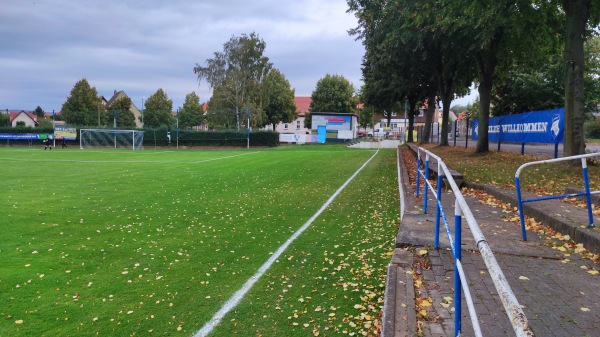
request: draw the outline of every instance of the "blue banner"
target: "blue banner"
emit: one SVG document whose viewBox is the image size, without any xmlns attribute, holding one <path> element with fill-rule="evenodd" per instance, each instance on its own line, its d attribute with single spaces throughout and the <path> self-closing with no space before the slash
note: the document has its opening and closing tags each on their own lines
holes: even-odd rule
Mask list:
<svg viewBox="0 0 600 337">
<path fill-rule="evenodd" d="M 495 142 L 539 143 L 548 143 L 555 144 L 564 142 L 564 108 L 558 108 L 556 109 L 524 113 L 490 118 L 488 129 L 488 140 Z M 472 140 L 478 140 L 478 133 L 479 121 L 475 120 L 472 126 Z"/>
<path fill-rule="evenodd" d="M 45 139 L 48 137 L 46 136 L 42 137 L 40 134 L 30 133 L 24 133 L 22 134 L 0 134 L 0 139 L 5 140 L 32 140 Z"/>
</svg>

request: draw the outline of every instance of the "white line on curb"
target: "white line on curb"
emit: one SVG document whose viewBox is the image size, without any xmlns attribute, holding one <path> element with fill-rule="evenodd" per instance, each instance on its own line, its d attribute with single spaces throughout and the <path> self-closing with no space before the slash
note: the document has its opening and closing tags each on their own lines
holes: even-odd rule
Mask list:
<svg viewBox="0 0 600 337">
<path fill-rule="evenodd" d="M 341 192 L 358 174 L 377 154 L 380 151 L 377 151 L 326 201 L 324 205 L 277 250 L 258 270 L 255 274 L 246 281 L 244 285 L 227 300 L 220 309 L 193 337 L 205 337 L 212 331 L 214 327 L 220 323 L 221 319 L 235 307 L 259 279 L 281 255 L 295 239 L 305 231 L 312 223 L 332 202 Z"/>
</svg>

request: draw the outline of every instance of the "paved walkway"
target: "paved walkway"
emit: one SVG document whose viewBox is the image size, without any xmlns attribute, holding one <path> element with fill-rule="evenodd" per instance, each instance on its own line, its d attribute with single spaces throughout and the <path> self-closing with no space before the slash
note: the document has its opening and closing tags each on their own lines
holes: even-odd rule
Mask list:
<svg viewBox="0 0 600 337">
<path fill-rule="evenodd" d="M 510 220 L 514 215 L 506 212 L 500 207 L 484 203 L 475 197 L 467 196 L 466 200 L 526 316 L 532 330 L 536 336 L 600 336 L 600 275 L 587 272 L 600 266 L 576 254 L 571 254 L 549 247 L 545 238 L 532 231 L 528 231 L 528 241 L 522 241 L 520 227 Z M 453 295 L 453 260 L 444 228 L 440 237 L 441 246 L 439 250 L 432 249 L 435 218 L 435 203 L 430 200 L 427 214 L 423 214 L 422 201 L 417 202 L 405 171 L 401 174 L 406 198 L 405 211 L 396 242 L 398 247 L 390 265 L 386 297 L 383 336 L 454 336 Z M 509 336 L 515 334 L 487 269 L 465 221 L 463 221 L 462 260 L 481 327 L 484 336 Z M 529 203 L 525 213 L 560 231 L 586 243 L 585 247 L 600 253 L 600 229 L 581 228 L 587 224 L 587 214 L 585 210 L 559 200 Z M 501 190 L 487 186 L 476 186 L 515 206 L 514 191 Z M 475 336 L 463 295 L 462 326 L 462 336 Z M 452 193 L 444 192 L 442 199 L 453 232 L 454 197 Z M 432 306 L 416 306 L 415 301 L 420 303 L 424 300 L 432 299 Z M 426 319 L 417 320 L 418 310 L 427 310 Z M 424 249 L 429 250 L 425 256 L 419 256 L 418 252 Z"/>
</svg>

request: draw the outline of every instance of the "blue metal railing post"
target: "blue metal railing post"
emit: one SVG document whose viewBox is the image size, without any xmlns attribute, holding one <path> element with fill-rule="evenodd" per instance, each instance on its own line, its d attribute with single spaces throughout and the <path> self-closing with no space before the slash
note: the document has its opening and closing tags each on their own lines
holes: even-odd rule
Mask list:
<svg viewBox="0 0 600 337">
<path fill-rule="evenodd" d="M 441 194 L 442 188 L 442 173 L 441 175 L 442 169 L 441 164 L 438 160 L 438 170 L 437 185 L 436 218 L 435 227 L 434 248 L 439 249 L 440 222 L 442 204 L 441 206 L 442 192 Z"/>
<path fill-rule="evenodd" d="M 587 207 L 589 222 L 588 228 L 593 228 L 594 226 L 593 214 L 592 210 L 591 197 L 588 174 L 587 162 L 587 158 L 583 158 L 581 159 L 582 163 L 582 171 L 584 182 L 585 192 Z"/>
<path fill-rule="evenodd" d="M 419 197 L 420 191 L 420 176 L 421 158 L 420 152 L 417 148 L 417 161 L 416 180 L 416 197 Z"/>
<path fill-rule="evenodd" d="M 521 155 L 524 155 L 525 153 L 525 142 L 522 142 L 521 145 Z"/>
<path fill-rule="evenodd" d="M 429 155 L 430 154 L 426 153 L 425 167 L 424 178 L 425 179 L 424 186 L 424 191 L 423 195 L 424 203 L 424 214 L 427 214 L 428 202 L 428 189 L 427 184 L 428 186 L 429 168 Z"/>
<path fill-rule="evenodd" d="M 520 220 L 522 235 L 522 239 L 527 242 L 525 219 L 524 217 L 523 206 L 521 191 L 520 182 L 519 176 L 515 176 L 515 185 L 517 197 L 517 204 L 519 212 Z"/>
<path fill-rule="evenodd" d="M 462 231 L 461 227 L 462 225 L 462 211 L 458 202 L 459 201 L 455 201 L 455 227 L 454 250 L 454 281 L 455 321 L 455 336 L 459 336 L 461 332 L 461 305 L 462 307 L 461 299 L 462 289 L 460 279 L 460 275 L 458 270 L 457 261 L 461 261 Z"/>
</svg>

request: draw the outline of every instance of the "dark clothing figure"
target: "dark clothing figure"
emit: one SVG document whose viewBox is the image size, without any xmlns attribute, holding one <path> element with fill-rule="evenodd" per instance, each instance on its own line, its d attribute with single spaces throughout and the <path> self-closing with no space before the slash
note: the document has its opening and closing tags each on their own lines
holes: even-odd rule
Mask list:
<svg viewBox="0 0 600 337">
<path fill-rule="evenodd" d="M 44 150 L 47 150 L 45 149 L 50 148 L 50 150 L 52 150 L 52 146 L 50 144 L 50 140 L 48 137 L 45 141 L 45 145 Z"/>
<path fill-rule="evenodd" d="M 63 149 L 67 148 L 66 139 L 64 138 L 62 138 L 62 143 L 61 141 L 62 149 Z"/>
</svg>

